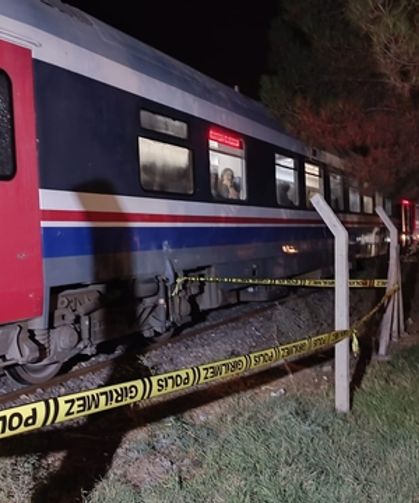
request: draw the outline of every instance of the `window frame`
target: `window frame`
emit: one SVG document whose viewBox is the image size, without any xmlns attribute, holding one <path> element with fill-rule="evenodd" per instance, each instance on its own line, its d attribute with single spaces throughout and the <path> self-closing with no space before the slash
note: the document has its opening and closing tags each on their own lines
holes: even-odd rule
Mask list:
<svg viewBox="0 0 419 503">
<path fill-rule="evenodd" d="M 188 122 L 184 120 L 177 119 L 170 115 L 152 111 L 149 108 L 141 107 L 139 113 L 140 125 L 143 130 L 149 131 L 172 138 L 185 141 L 189 140 L 190 134 L 190 126 Z M 166 119 L 169 121 L 181 123 L 185 126 L 186 130 L 186 134 L 185 136 L 177 134 L 176 133 L 160 129 L 156 127 L 151 127 L 144 124 L 142 118 L 144 113 L 145 114 L 159 118 Z"/>
<path fill-rule="evenodd" d="M 362 212 L 362 197 L 361 192 L 358 185 L 354 182 L 349 182 L 348 187 L 348 209 L 350 213 L 359 214 Z M 351 190 L 356 191 L 356 193 L 358 197 L 358 209 L 352 209 L 351 204 Z"/>
<path fill-rule="evenodd" d="M 346 211 L 346 178 L 344 174 L 335 170 L 327 169 L 328 193 L 328 197 L 330 206 L 335 212 L 342 213 Z M 331 184 L 332 177 L 339 177 L 340 179 L 341 194 L 342 204 L 342 208 L 335 208 L 333 204 L 332 182 Z"/>
<path fill-rule="evenodd" d="M 275 150 L 274 155 L 274 169 L 276 201 L 277 205 L 283 208 L 299 208 L 301 205 L 301 185 L 299 163 L 298 158 L 288 153 L 283 153 Z M 277 176 L 277 172 L 278 168 L 284 169 L 294 173 L 294 200 L 290 199 L 292 204 L 283 204 L 280 202 L 279 185 L 281 182 L 281 178 L 280 180 Z M 285 159 L 293 160 L 293 167 L 289 167 L 283 164 L 276 159 L 280 156 Z M 287 180 L 282 180 L 283 183 L 287 183 Z"/>
<path fill-rule="evenodd" d="M 138 166 L 138 172 L 140 187 L 144 192 L 156 194 L 166 194 L 177 195 L 186 197 L 190 197 L 194 195 L 196 190 L 194 164 L 194 155 L 193 150 L 189 146 L 181 145 L 171 142 L 165 141 L 165 139 L 155 138 L 142 134 L 137 136 Z M 181 149 L 187 150 L 189 154 L 189 158 L 192 189 L 191 192 L 187 192 L 175 190 L 159 189 L 154 189 L 148 188 L 143 184 L 141 165 L 141 150 L 140 143 L 142 139 L 151 142 L 158 143 Z"/>
<path fill-rule="evenodd" d="M 362 212 L 366 214 L 371 215 L 374 213 L 374 197 L 368 194 L 362 194 Z M 371 206 L 371 211 L 367 211 L 366 208 L 366 200 L 367 198 L 370 202 Z"/>
<path fill-rule="evenodd" d="M 388 197 L 384 197 L 383 203 L 383 207 L 385 211 L 388 216 L 392 216 L 393 214 L 394 209 L 393 206 L 393 201 Z M 391 211 L 388 211 L 389 210 Z"/>
<path fill-rule="evenodd" d="M 375 192 L 374 197 L 374 208 L 379 207 L 384 207 L 384 198 L 383 194 L 379 192 Z"/>
<path fill-rule="evenodd" d="M 210 193 L 213 201 L 224 203 L 236 204 L 245 203 L 249 201 L 248 184 L 248 166 L 246 142 L 242 134 L 222 128 L 214 124 L 210 124 L 208 130 L 206 143 L 207 149 L 207 157 L 209 173 Z M 229 156 L 240 160 L 241 170 L 240 178 L 241 182 L 239 189 L 239 197 L 225 197 L 219 193 L 217 188 L 220 181 L 220 175 L 225 169 L 229 168 L 233 171 L 233 175 L 237 176 L 233 168 L 228 166 L 221 170 L 219 166 L 216 173 L 212 170 L 211 156 L 211 152 L 217 153 L 225 156 Z M 215 142 L 226 150 L 221 149 L 211 148 L 211 142 Z M 231 139 L 230 146 L 227 141 L 220 141 L 223 137 Z M 236 150 L 242 152 L 242 155 L 236 154 Z"/>
</svg>

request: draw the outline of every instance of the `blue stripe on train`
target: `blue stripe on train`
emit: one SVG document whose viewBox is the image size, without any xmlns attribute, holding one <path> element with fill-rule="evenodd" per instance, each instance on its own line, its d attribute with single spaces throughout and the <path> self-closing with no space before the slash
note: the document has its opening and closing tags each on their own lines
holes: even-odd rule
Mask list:
<svg viewBox="0 0 419 503">
<path fill-rule="evenodd" d="M 279 241 L 308 241 L 331 238 L 331 234 L 323 227 L 169 227 L 44 227 L 43 232 L 43 241 L 44 257 L 48 258 L 79 255 L 157 250 L 167 247 L 173 249 L 196 247 L 265 243 Z"/>
</svg>

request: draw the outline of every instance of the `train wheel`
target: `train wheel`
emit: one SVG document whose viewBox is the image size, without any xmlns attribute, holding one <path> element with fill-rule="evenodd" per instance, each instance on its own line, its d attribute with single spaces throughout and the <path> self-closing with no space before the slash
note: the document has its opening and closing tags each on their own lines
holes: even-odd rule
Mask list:
<svg viewBox="0 0 419 503">
<path fill-rule="evenodd" d="M 58 362 L 49 365 L 43 364 L 30 364 L 30 363 L 23 365 L 10 367 L 5 369 L 7 374 L 15 381 L 21 384 L 38 384 L 46 382 L 58 374 L 63 364 Z"/>
</svg>

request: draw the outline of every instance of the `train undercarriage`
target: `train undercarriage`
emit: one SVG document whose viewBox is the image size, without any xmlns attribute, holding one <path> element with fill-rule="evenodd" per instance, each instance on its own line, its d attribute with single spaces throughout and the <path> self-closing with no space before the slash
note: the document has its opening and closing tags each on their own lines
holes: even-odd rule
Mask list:
<svg viewBox="0 0 419 503">
<path fill-rule="evenodd" d="M 0 366 L 14 380 L 23 384 L 44 383 L 59 373 L 64 364 L 77 355 L 95 356 L 100 344 L 114 341 L 128 335 L 139 336 L 143 342 L 161 342 L 169 338 L 176 328 L 194 319 L 198 313 L 240 301 L 263 301 L 284 295 L 283 289 L 251 288 L 223 287 L 222 285 L 187 282 L 183 283 L 176 295 L 172 295 L 173 283 L 162 277 L 115 282 L 106 284 L 76 285 L 66 289 L 52 289 L 50 296 L 50 317 L 48 329 L 33 329 L 28 322 L 0 326 Z M 213 275 L 213 269 L 211 267 L 188 272 L 208 276 Z"/>
<path fill-rule="evenodd" d="M 187 285 L 175 296 L 171 296 L 169 285 L 163 277 L 144 281 L 123 282 L 75 287 L 61 291 L 51 291 L 51 305 L 55 306 L 51 313 L 50 328 L 39 330 L 29 329 L 27 323 L 8 325 L 0 327 L 0 352 L 3 356 L 1 365 L 12 378 L 21 383 L 41 383 L 50 379 L 58 373 L 65 362 L 76 355 L 95 355 L 100 344 L 120 338 L 125 335 L 139 334 L 142 338 L 155 341 L 170 337 L 174 328 L 188 321 L 191 317 L 192 307 L 196 304 L 195 297 L 204 293 L 202 285 Z"/>
</svg>

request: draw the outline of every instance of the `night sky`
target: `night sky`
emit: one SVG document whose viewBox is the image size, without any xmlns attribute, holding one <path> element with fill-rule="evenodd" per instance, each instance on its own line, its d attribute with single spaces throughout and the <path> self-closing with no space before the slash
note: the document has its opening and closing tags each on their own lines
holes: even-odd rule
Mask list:
<svg viewBox="0 0 419 503">
<path fill-rule="evenodd" d="M 241 92 L 253 98 L 258 99 L 260 76 L 266 71 L 269 45 L 268 38 L 270 24 L 276 15 L 278 0 L 261 0 L 249 6 L 242 0 L 215 0 L 208 2 L 183 0 L 162 2 L 150 0 L 138 2 L 125 0 L 114 2 L 102 0 L 64 0 L 76 7 L 155 48 L 230 86 L 238 85 Z"/>
</svg>

